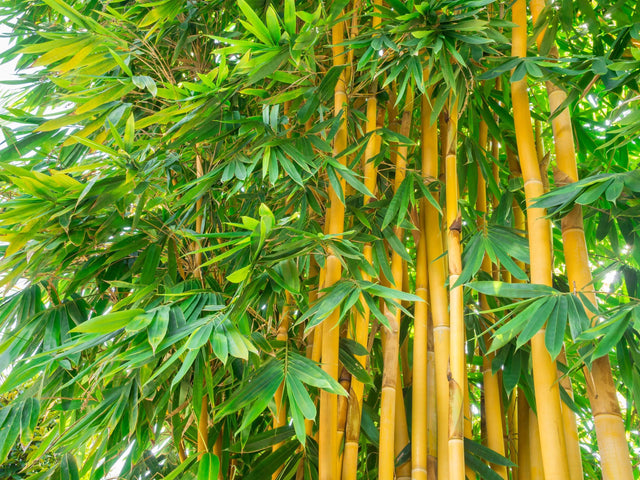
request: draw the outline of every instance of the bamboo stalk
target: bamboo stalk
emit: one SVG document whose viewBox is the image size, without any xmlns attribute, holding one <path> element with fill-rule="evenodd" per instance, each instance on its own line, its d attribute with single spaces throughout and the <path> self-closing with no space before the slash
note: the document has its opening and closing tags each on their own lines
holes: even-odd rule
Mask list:
<svg viewBox="0 0 640 480">
<path fill-rule="evenodd" d="M 338 470 L 336 478 L 342 478 L 343 458 L 343 449 L 340 448 L 344 441 L 348 412 L 349 397 L 342 396 L 338 398 L 338 420 L 337 443 L 339 452 L 337 468 Z M 351 392 L 352 375 L 342 366 L 339 382 L 345 391 Z"/>
<path fill-rule="evenodd" d="M 337 476 L 338 469 L 337 462 L 338 456 L 337 433 L 337 396 L 322 389 L 320 397 L 319 432 L 318 442 L 319 456 L 319 480 L 334 480 Z M 340 310 L 336 308 L 322 324 L 322 369 L 337 381 L 339 365 L 338 357 L 339 347 L 339 325 Z M 346 149 L 347 143 L 347 129 L 345 109 L 347 105 L 346 86 L 346 74 L 343 68 L 336 85 L 334 92 L 334 115 L 339 116 L 341 124 L 334 139 L 333 151 L 335 156 Z M 329 234 L 339 235 L 343 233 L 345 207 L 338 196 L 337 192 L 329 185 L 329 200 L 330 204 L 329 227 Z M 344 39 L 344 20 L 335 24 L 332 28 L 332 42 L 333 66 L 343 66 L 346 60 L 344 47 L 340 45 Z M 341 263 L 336 255 L 330 250 L 326 262 L 326 286 L 330 287 L 341 279 Z M 345 165 L 345 158 L 340 156 L 339 161 Z M 344 180 L 340 179 L 341 187 L 344 192 Z"/>
<path fill-rule="evenodd" d="M 201 404 L 201 408 L 199 421 L 198 426 L 198 434 L 197 438 L 198 442 L 197 447 L 198 455 L 198 459 L 201 459 L 204 454 L 208 452 L 208 447 L 207 443 L 208 439 L 208 399 L 206 394 L 202 396 Z"/>
<path fill-rule="evenodd" d="M 427 337 L 427 412 L 427 480 L 437 480 L 437 465 L 438 457 L 437 453 L 438 437 L 438 430 L 437 432 L 438 421 L 436 399 L 436 381 L 435 358 L 434 344 L 433 323 L 430 312 L 428 312 Z"/>
<path fill-rule="evenodd" d="M 394 480 L 395 462 L 396 399 L 399 380 L 398 376 L 399 368 L 399 343 L 400 309 L 392 313 L 385 305 L 385 315 L 390 325 L 383 329 L 383 372 L 381 393 L 379 467 L 379 479 L 384 480 Z M 407 146 L 403 145 L 398 148 L 395 156 L 396 162 L 394 185 L 394 190 L 396 193 L 406 176 Z M 410 85 L 406 90 L 405 104 L 400 133 L 405 136 L 409 135 L 413 110 L 413 90 Z M 396 289 L 402 289 L 403 269 L 403 263 L 402 258 L 397 252 L 393 252 L 391 261 L 392 279 Z M 403 236 L 403 229 L 395 226 L 394 233 L 400 240 Z"/>
<path fill-rule="evenodd" d="M 529 427 L 530 475 L 530 480 L 546 480 L 544 473 L 542 453 L 541 437 L 539 427 L 539 422 L 533 410 L 529 406 Z"/>
<path fill-rule="evenodd" d="M 402 381 L 400 366 L 398 366 L 397 377 L 396 396 L 394 444 L 394 454 L 396 458 L 406 446 L 410 443 L 403 392 L 403 378 Z M 396 467 L 396 480 L 410 480 L 412 477 L 412 465 L 410 459 Z"/>
<path fill-rule="evenodd" d="M 419 217 L 419 229 L 420 233 L 417 247 L 416 270 L 416 295 L 423 299 L 424 303 L 420 302 L 415 303 L 414 322 L 412 410 L 412 438 L 411 442 L 412 480 L 426 480 L 428 476 L 428 410 L 429 406 L 428 383 L 428 309 L 427 305 L 428 293 L 427 252 L 426 248 L 427 236 L 424 217 L 427 202 L 423 199 L 421 203 L 421 211 Z"/>
<path fill-rule="evenodd" d="M 502 425 L 503 413 L 501 403 L 501 389 L 498 374 L 492 374 L 492 361 L 495 354 L 484 355 L 483 364 L 484 408 L 487 439 L 487 447 L 505 456 L 504 433 Z M 487 205 L 486 192 L 486 182 L 478 166 L 478 174 L 476 208 L 478 213 L 477 222 L 478 228 L 484 230 L 486 226 Z M 488 132 L 487 124 L 482 120 L 479 130 L 479 141 L 481 148 L 486 148 Z M 492 262 L 485 252 L 480 270 L 492 275 Z M 491 466 L 503 479 L 507 480 L 507 468 L 503 466 L 495 464 Z M 485 311 L 490 309 L 485 295 L 479 294 L 480 310 Z M 490 336 L 487 332 L 485 339 L 488 349 L 490 346 Z M 489 317 L 490 323 L 494 323 L 494 319 Z"/>
<path fill-rule="evenodd" d="M 620 411 L 608 356 L 604 356 L 593 361 L 591 371 L 585 368 L 585 375 L 587 386 L 587 393 L 591 404 L 604 479 L 611 479 L 631 480 L 633 475 L 624 425 Z M 597 305 L 596 298 L 591 285 L 592 279 L 584 231 L 581 206 L 577 205 L 561 221 L 563 244 L 568 279 L 574 290 L 583 292 L 592 305 Z M 563 182 L 575 182 L 579 179 L 578 175 L 570 110 L 566 108 L 552 120 L 558 170 L 561 174 Z M 550 81 L 546 83 L 551 113 L 555 113 L 567 98 L 566 92 Z M 544 6 L 545 1 L 535 0 L 531 2 L 532 17 L 535 24 Z M 551 55 L 558 55 L 554 45 Z M 539 36 L 538 47 L 541 43 L 543 32 Z"/>
<path fill-rule="evenodd" d="M 449 478 L 453 480 L 465 480 L 464 441 L 464 429 L 463 425 L 464 413 L 464 392 L 466 372 L 464 315 L 463 310 L 463 286 L 453 287 L 461 272 L 461 248 L 460 239 L 462 227 L 462 220 L 458 204 L 459 194 L 457 168 L 457 122 L 458 118 L 457 101 L 451 99 L 447 122 L 448 126 L 445 173 L 446 177 L 446 215 L 449 275 L 450 331 L 450 365 L 449 386 L 450 390 L 449 407 L 449 438 L 448 442 L 449 456 Z"/>
<path fill-rule="evenodd" d="M 355 480 L 357 472 L 360 424 L 364 385 L 356 379 L 352 379 L 347 422 L 346 427 L 342 479 L 347 480 Z M 385 109 L 379 108 L 374 93 L 367 99 L 367 119 L 366 132 L 372 134 L 366 147 L 364 157 L 364 184 L 370 192 L 376 194 L 377 169 L 372 159 L 377 156 L 380 150 L 380 137 L 374 131 L 383 126 Z M 368 338 L 370 318 L 370 309 L 362 297 L 361 302 L 364 311 L 356 313 L 355 330 L 351 333 L 351 338 L 366 347 L 368 343 Z M 366 262 L 373 264 L 373 253 L 372 246 L 369 242 L 364 247 L 363 251 Z M 371 281 L 370 277 L 366 272 L 362 272 L 363 281 Z M 368 204 L 374 198 L 364 196 L 364 205 Z M 359 362 L 366 368 L 366 357 L 360 357 Z"/>
<path fill-rule="evenodd" d="M 345 441 L 342 466 L 342 479 L 347 480 L 356 480 L 358 471 L 358 454 L 364 385 L 356 379 L 352 379 L 345 429 Z M 366 147 L 363 160 L 364 184 L 371 193 L 376 194 L 377 170 L 375 163 L 371 160 L 379 154 L 381 140 L 379 136 L 373 132 L 382 127 L 384 122 L 384 109 L 379 108 L 376 96 L 376 83 L 373 89 L 366 101 L 366 112 L 367 118 L 366 133 L 371 135 Z M 356 316 L 354 329 L 350 333 L 350 337 L 363 346 L 367 346 L 370 320 L 370 310 L 362 295 L 360 301 L 364 310 L 356 312 Z M 363 251 L 365 259 L 369 264 L 373 264 L 373 253 L 372 246 L 369 242 L 364 247 Z M 382 19 L 374 15 L 372 19 L 372 27 L 377 29 Z M 375 199 L 365 195 L 362 204 L 366 205 Z M 358 360 L 365 369 L 367 357 L 360 357 Z M 371 281 L 370 277 L 366 272 L 362 272 L 363 281 Z M 374 0 L 373 7 L 375 11 L 381 0 Z"/>
<path fill-rule="evenodd" d="M 447 367 L 449 359 L 449 331 L 448 298 L 445 286 L 445 267 L 443 255 L 443 245 L 441 231 L 441 224 L 438 210 L 432 204 L 427 204 L 425 215 L 426 228 L 429 233 L 426 238 L 428 273 L 428 284 L 432 315 L 435 364 L 436 403 L 437 423 L 437 475 L 439 480 L 448 480 L 449 476 L 448 433 L 448 421 L 449 388 L 447 374 Z M 431 100 L 429 91 L 422 99 L 421 127 L 422 165 L 422 174 L 425 181 L 435 181 L 438 177 L 438 131 L 436 123 L 431 123 L 430 118 L 432 110 Z M 437 194 L 433 197 L 438 198 Z"/>
<path fill-rule="evenodd" d="M 531 123 L 530 109 L 526 78 L 519 81 L 511 83 L 511 91 L 519 159 L 524 181 L 531 260 L 531 282 L 538 284 L 551 285 L 551 274 L 552 270 L 550 228 L 549 222 L 545 217 L 545 209 L 531 208 L 531 203 L 545 191 L 540 175 Z M 546 435 L 542 444 L 542 461 L 546 480 L 564 480 L 570 477 L 567 459 L 558 385 L 556 381 L 556 367 L 545 347 L 545 326 L 531 340 L 533 371 L 539 428 Z M 512 7 L 512 22 L 518 26 L 513 28 L 512 45 L 512 55 L 518 57 L 526 57 L 527 41 L 526 0 L 516 0 Z"/>
</svg>

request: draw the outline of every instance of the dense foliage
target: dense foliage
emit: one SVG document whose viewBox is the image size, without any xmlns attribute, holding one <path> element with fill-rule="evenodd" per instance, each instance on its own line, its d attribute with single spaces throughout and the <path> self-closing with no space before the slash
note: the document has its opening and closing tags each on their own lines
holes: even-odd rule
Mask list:
<svg viewBox="0 0 640 480">
<path fill-rule="evenodd" d="M 433 99 L 429 122 L 447 122 L 452 98 L 458 99 L 457 151 L 462 237 L 467 369 L 473 442 L 466 442 L 467 464 L 487 479 L 492 475 L 480 458 L 511 466 L 511 462 L 484 447 L 482 358 L 494 351 L 493 372 L 501 372 L 501 394 L 505 412 L 519 390 L 535 406 L 529 340 L 547 321 L 546 346 L 555 359 L 564 345 L 575 398 L 562 398 L 577 414 L 585 476 L 599 478 L 597 447 L 582 367 L 607 354 L 610 358 L 636 473 L 640 454 L 640 226 L 639 123 L 640 5 L 630 2 L 556 0 L 530 28 L 529 57 L 511 58 L 510 2 L 483 0 L 387 1 L 375 9 L 368 1 L 163 0 L 151 1 L 0 1 L 1 22 L 10 28 L 11 48 L 0 55 L 5 62 L 16 58 L 20 76 L 4 96 L 0 120 L 0 254 L 0 467 L 14 478 L 217 478 L 293 478 L 317 478 L 318 447 L 313 434 L 321 389 L 346 397 L 351 377 L 365 383 L 358 469 L 361 479 L 377 476 L 383 360 L 381 332 L 389 323 L 387 312 L 401 307 L 400 362 L 407 419 L 411 419 L 413 316 L 416 300 L 416 257 L 422 204 L 444 209 L 445 179 L 422 176 L 420 94 Z M 553 173 L 555 160 L 545 80 L 567 91 L 581 181 L 570 183 L 556 169 L 538 206 L 547 208 L 553 225 L 553 287 L 525 283 L 528 277 L 529 246 L 513 215 L 525 203 L 522 179 L 512 157 L 517 151 L 509 82 L 530 78 L 531 113 L 539 125 L 544 164 Z M 598 305 L 593 305 L 567 279 L 560 226 L 562 216 L 581 204 Z M 341 378 L 331 378 L 312 356 L 314 334 L 337 306 L 342 323 Z M 368 99 L 377 97 L 379 152 L 369 160 L 377 165 L 377 192 L 365 186 L 362 163 L 374 135 L 365 129 Z M 346 207 L 343 235 L 331 234 L 325 226 L 331 189 Z M 372 312 L 368 345 L 360 345 L 344 332 L 365 308 Z M 347 65 L 333 65 L 331 28 L 345 21 Z M 339 259 L 343 270 L 338 283 L 318 285 L 329 251 Z M 394 285 L 390 255 L 403 258 L 407 275 L 402 285 Z M 334 109 L 334 90 L 345 77 L 348 102 L 341 114 Z M 394 189 L 398 151 L 406 146 L 406 178 Z M 489 206 L 486 216 L 477 209 L 479 177 L 485 178 Z M 334 138 L 346 123 L 347 148 L 336 152 Z M 499 267 L 493 277 L 481 268 L 485 253 Z M 482 122 L 499 149 L 481 143 Z M 400 132 L 401 113 L 409 112 L 410 131 Z M 280 407 L 286 409 L 286 422 L 272 431 Z M 486 294 L 491 316 L 479 306 L 479 293 Z M 408 461 L 410 448 L 398 452 L 398 465 Z M 364 245 L 372 245 L 372 262 L 363 255 Z M 283 407 L 274 401 L 284 383 Z M 532 38 L 545 29 L 539 50 Z M 494 332 L 491 346 L 482 332 Z M 277 329 L 287 316 L 285 334 Z"/>
</svg>

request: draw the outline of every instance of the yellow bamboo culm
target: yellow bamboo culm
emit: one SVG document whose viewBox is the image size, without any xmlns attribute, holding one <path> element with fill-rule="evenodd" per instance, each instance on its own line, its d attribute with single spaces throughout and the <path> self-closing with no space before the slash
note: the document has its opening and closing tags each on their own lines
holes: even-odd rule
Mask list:
<svg viewBox="0 0 640 480">
<path fill-rule="evenodd" d="M 201 407 L 201 411 L 198 426 L 198 437 L 197 435 L 198 444 L 197 442 L 198 459 L 202 458 L 203 455 L 208 452 L 208 443 L 207 445 L 208 437 L 208 399 L 206 394 L 202 396 Z"/>
<path fill-rule="evenodd" d="M 437 480 L 437 464 L 438 458 L 437 454 L 438 434 L 437 428 L 438 420 L 437 414 L 436 395 L 435 362 L 433 323 L 430 312 L 428 312 L 427 358 L 427 395 L 426 399 L 427 409 L 427 480 Z"/>
<path fill-rule="evenodd" d="M 527 209 L 527 217 L 531 258 L 531 281 L 535 284 L 551 285 L 552 272 L 550 226 L 544 209 L 530 207 L 531 203 L 545 191 L 540 175 L 532 128 L 526 78 L 519 81 L 510 83 L 519 160 L 523 176 Z M 546 480 L 565 480 L 569 478 L 569 469 L 567 459 L 559 392 L 555 365 L 546 349 L 545 342 L 545 327 L 532 337 L 531 343 L 534 384 L 538 416 L 539 430 L 544 433 L 544 440 L 541 444 L 542 463 Z M 527 43 L 526 0 L 516 0 L 512 7 L 512 21 L 515 25 L 512 36 L 512 55 L 516 57 L 526 57 Z"/>
<path fill-rule="evenodd" d="M 427 202 L 423 199 L 421 203 L 421 209 L 419 217 L 419 229 L 420 233 L 417 246 L 416 269 L 416 293 L 425 303 L 419 302 L 415 303 L 414 328 L 413 371 L 412 402 L 412 433 L 411 446 L 412 480 L 428 480 L 428 404 L 429 400 L 428 389 L 428 310 L 427 303 L 428 297 L 427 254 L 426 250 L 427 232 L 425 227 L 424 214 Z"/>
<path fill-rule="evenodd" d="M 395 469 L 395 446 L 397 389 L 400 381 L 398 377 L 399 367 L 399 343 L 400 309 L 392 312 L 385 306 L 384 313 L 389 323 L 389 327 L 383 329 L 383 369 L 380 410 L 379 480 L 393 480 Z M 395 156 L 396 162 L 394 185 L 394 192 L 398 190 L 406 175 L 406 168 L 407 146 L 400 146 Z M 413 109 L 413 91 L 410 85 L 406 91 L 404 111 L 401 128 L 401 134 L 408 135 L 411 124 L 411 117 Z M 403 263 L 402 258 L 397 252 L 393 252 L 391 263 L 394 287 L 398 289 L 402 289 L 403 271 Z M 396 237 L 402 239 L 403 231 L 400 227 L 394 229 Z"/>
<path fill-rule="evenodd" d="M 502 424 L 503 414 L 501 402 L 501 391 L 498 373 L 492 374 L 492 362 L 494 354 L 484 355 L 482 368 L 483 372 L 484 402 L 487 439 L 487 446 L 501 455 L 505 456 L 504 435 Z M 486 226 L 487 205 L 486 192 L 486 182 L 479 166 L 478 173 L 476 208 L 478 215 L 477 225 L 480 230 L 484 230 Z M 482 149 L 486 146 L 488 134 L 487 125 L 483 120 L 480 124 L 479 135 L 479 142 Z M 492 264 L 487 254 L 484 254 L 481 270 L 491 275 L 492 271 Z M 507 470 L 505 466 L 499 465 L 492 465 L 492 467 L 503 479 L 507 480 Z M 485 295 L 479 294 L 480 310 L 485 311 L 490 309 Z M 488 348 L 490 345 L 490 335 L 486 334 L 484 338 Z M 494 320 L 490 317 L 492 324 Z"/>
<path fill-rule="evenodd" d="M 462 227 L 461 213 L 458 205 L 459 197 L 457 166 L 457 101 L 451 99 L 448 115 L 448 128 L 445 171 L 447 243 L 448 247 L 449 280 L 450 290 L 449 296 L 450 310 L 450 364 L 449 387 L 450 396 L 449 401 L 449 437 L 448 443 L 449 455 L 449 479 L 454 480 L 465 480 L 464 444 L 464 391 L 466 384 L 465 334 L 463 304 L 463 286 L 453 287 L 461 273 L 461 248 L 460 239 Z"/>
<path fill-rule="evenodd" d="M 400 365 L 398 365 L 397 375 L 396 396 L 395 421 L 394 444 L 394 454 L 396 458 L 410 442 L 409 434 L 406 416 L 406 410 L 404 401 L 403 390 L 404 377 L 402 377 Z M 412 476 L 411 467 L 412 467 L 411 460 L 406 461 L 396 467 L 396 480 L 411 480 Z"/>
<path fill-rule="evenodd" d="M 403 392 L 403 385 L 408 385 L 411 380 L 411 373 L 408 368 L 398 366 L 396 377 L 396 395 L 394 445 L 394 452 L 396 458 L 410 442 Z M 408 286 L 407 262 L 394 250 L 392 258 L 392 264 L 395 288 L 401 290 Z M 413 114 L 413 88 L 409 84 L 405 94 L 405 101 L 400 128 L 400 134 L 406 137 L 410 137 Z M 408 152 L 408 146 L 404 144 L 398 147 L 396 159 L 396 170 L 394 182 L 394 190 L 397 191 L 406 176 Z M 411 462 L 407 461 L 396 467 L 396 480 L 411 480 Z M 396 227 L 395 233 L 399 240 L 403 243 L 404 230 Z M 400 327 L 400 312 L 396 311 L 396 316 L 399 330 Z M 401 350 L 399 357 L 403 357 Z"/>
<path fill-rule="evenodd" d="M 563 425 L 565 436 L 565 443 L 567 450 L 567 458 L 571 480 L 582 480 L 583 476 L 582 461 L 578 437 L 576 414 L 562 402 L 561 406 L 562 410 Z M 542 139 L 542 129 L 540 120 L 536 119 L 534 125 L 536 148 L 540 173 L 543 181 L 544 193 L 548 192 L 550 187 L 547 173 L 550 155 L 545 154 Z M 570 377 L 564 376 L 558 368 L 557 374 L 560 385 L 572 401 L 573 399 L 573 391 Z M 564 345 L 557 359 L 559 363 L 566 364 Z M 538 8 L 534 5 L 540 2 L 532 1 L 530 6 L 533 14 Z M 543 38 L 539 35 L 539 43 Z"/>
<path fill-rule="evenodd" d="M 608 356 L 605 355 L 592 363 L 591 371 L 585 369 L 587 392 L 591 405 L 601 461 L 603 478 L 607 480 L 632 480 L 633 474 L 624 425 L 620 410 Z M 592 278 L 584 231 L 581 205 L 576 205 L 561 221 L 563 244 L 568 280 L 572 290 L 583 292 L 592 305 L 597 305 L 595 294 L 591 286 Z M 557 167 L 559 172 L 557 180 L 563 183 L 579 181 L 572 124 L 569 108 L 565 107 L 552 121 Z M 567 99 L 567 93 L 550 81 L 546 84 L 550 110 L 554 114 Z M 536 0 L 531 3 L 532 18 L 535 24 L 546 2 Z M 544 31 L 540 33 L 538 47 L 540 45 Z M 554 46 L 550 55 L 557 55 Z M 585 310 L 591 315 L 590 309 Z"/>
<path fill-rule="evenodd" d="M 448 298 L 445 286 L 446 281 L 440 218 L 438 210 L 432 204 L 426 204 L 425 219 L 426 228 L 429 233 L 426 238 L 428 273 L 428 287 L 432 316 L 434 352 L 437 428 L 437 480 L 449 480 L 448 430 L 449 386 L 447 376 L 447 372 L 449 357 L 449 340 L 450 334 L 449 325 Z M 436 122 L 431 123 L 432 106 L 429 92 L 422 97 L 421 131 L 422 174 L 425 181 L 435 181 L 438 177 L 438 131 Z"/>
<path fill-rule="evenodd" d="M 358 471 L 358 454 L 360 435 L 360 430 L 364 385 L 356 379 L 352 377 L 345 429 L 345 441 L 341 476 L 343 480 L 356 480 Z M 367 118 L 366 133 L 371 135 L 365 149 L 363 161 L 364 184 L 371 193 L 376 194 L 377 169 L 373 159 L 380 153 L 381 137 L 374 132 L 383 126 L 384 118 L 384 109 L 378 108 L 375 86 L 366 101 L 366 112 Z M 366 347 L 368 338 L 370 318 L 370 309 L 362 296 L 360 300 L 364 310 L 356 312 L 355 326 L 350 332 L 350 338 Z M 368 264 L 373 264 L 373 252 L 372 247 L 369 243 L 364 246 L 363 253 Z M 382 19 L 374 15 L 372 19 L 372 27 L 377 29 Z M 366 272 L 362 272 L 363 281 L 371 281 L 370 277 Z M 360 357 L 359 360 L 362 366 L 366 368 L 366 357 Z M 365 196 L 363 200 L 364 205 L 368 204 L 373 198 Z M 373 5 L 374 11 L 382 0 L 375 0 Z"/>
<path fill-rule="evenodd" d="M 546 480 L 543 470 L 542 449 L 538 418 L 529 406 L 529 441 L 530 463 L 529 462 L 530 470 L 530 480 Z"/>
<path fill-rule="evenodd" d="M 322 389 L 320 396 L 318 448 L 319 480 L 336 480 L 338 473 L 338 452 L 337 435 L 338 419 L 337 396 Z M 322 324 L 322 369 L 337 381 L 339 370 L 339 325 L 340 311 L 336 308 Z M 347 143 L 347 130 L 345 110 L 347 106 L 346 85 L 346 74 L 343 68 L 336 85 L 334 92 L 334 115 L 340 117 L 341 124 L 334 139 L 333 151 L 335 156 L 346 149 Z M 343 234 L 345 208 L 336 191 L 329 185 L 329 202 L 330 206 L 329 223 L 329 233 L 335 235 Z M 331 41 L 334 66 L 341 66 L 345 64 L 346 59 L 344 47 L 340 45 L 344 40 L 344 20 L 335 24 L 332 28 L 332 36 Z M 341 277 L 341 264 L 337 256 L 330 250 L 326 262 L 326 276 L 325 281 L 326 287 L 330 287 L 339 281 Z M 344 180 L 340 179 L 341 187 L 344 192 Z M 345 161 L 344 156 L 338 159 L 343 165 Z"/>
</svg>

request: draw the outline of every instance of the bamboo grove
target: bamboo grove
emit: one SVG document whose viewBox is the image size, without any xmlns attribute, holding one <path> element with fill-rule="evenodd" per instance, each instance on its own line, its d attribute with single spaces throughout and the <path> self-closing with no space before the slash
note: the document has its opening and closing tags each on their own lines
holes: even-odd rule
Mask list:
<svg viewBox="0 0 640 480">
<path fill-rule="evenodd" d="M 10 46 L 0 56 L 17 74 L 5 84 L 0 113 L 0 293 L 0 477 L 14 479 L 189 479 L 576 480 L 581 479 L 632 480 L 640 478 L 640 146 L 640 6 L 631 1 L 363 0 L 307 1 L 238 0 L 74 1 L 0 1 L 0 18 Z"/>
</svg>

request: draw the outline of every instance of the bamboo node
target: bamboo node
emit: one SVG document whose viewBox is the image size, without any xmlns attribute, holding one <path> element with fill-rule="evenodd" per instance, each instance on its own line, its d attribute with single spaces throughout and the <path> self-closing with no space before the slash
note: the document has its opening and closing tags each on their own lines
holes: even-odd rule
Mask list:
<svg viewBox="0 0 640 480">
<path fill-rule="evenodd" d="M 449 228 L 450 231 L 454 231 L 461 232 L 462 228 L 462 220 L 460 214 L 451 224 Z"/>
</svg>

